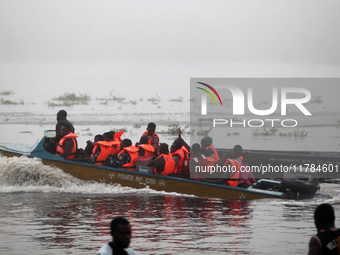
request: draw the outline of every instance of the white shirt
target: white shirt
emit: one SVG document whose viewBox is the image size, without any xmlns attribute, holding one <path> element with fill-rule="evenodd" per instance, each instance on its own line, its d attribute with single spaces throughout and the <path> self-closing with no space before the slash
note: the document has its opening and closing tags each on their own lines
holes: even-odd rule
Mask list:
<svg viewBox="0 0 340 255">
<path fill-rule="evenodd" d="M 112 255 L 112 251 L 113 252 L 111 247 L 107 244 L 101 248 L 97 253 L 97 255 Z M 128 254 L 129 255 L 137 255 L 132 249 L 128 248 L 127 248 L 125 249 L 124 249 Z"/>
</svg>

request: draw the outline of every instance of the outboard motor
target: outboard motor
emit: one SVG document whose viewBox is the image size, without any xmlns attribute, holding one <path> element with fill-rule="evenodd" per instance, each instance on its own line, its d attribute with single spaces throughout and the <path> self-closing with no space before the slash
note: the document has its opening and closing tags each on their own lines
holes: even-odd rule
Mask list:
<svg viewBox="0 0 340 255">
<path fill-rule="evenodd" d="M 316 192 L 320 189 L 319 180 L 317 173 L 309 171 L 310 170 L 306 171 L 306 169 L 302 169 L 302 171 L 296 172 L 290 172 L 284 173 L 284 176 L 280 186 L 280 188 L 289 192 L 289 198 L 294 199 L 307 199 L 312 198 L 314 197 Z"/>
</svg>

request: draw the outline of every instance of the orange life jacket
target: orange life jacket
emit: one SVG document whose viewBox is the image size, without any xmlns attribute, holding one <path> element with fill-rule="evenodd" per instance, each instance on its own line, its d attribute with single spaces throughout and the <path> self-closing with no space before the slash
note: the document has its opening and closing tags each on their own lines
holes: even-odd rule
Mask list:
<svg viewBox="0 0 340 255">
<path fill-rule="evenodd" d="M 184 171 L 183 167 L 184 165 L 185 153 L 181 147 L 180 149 L 179 149 L 173 153 L 170 154 L 173 156 L 177 155 L 181 158 L 180 159 L 176 167 L 176 169 L 175 174 L 179 174 L 183 169 Z"/>
<path fill-rule="evenodd" d="M 99 141 L 95 143 L 95 146 L 92 153 L 91 157 L 92 159 L 94 155 L 99 147 L 100 147 L 100 152 L 96 159 L 95 164 L 98 165 L 102 165 L 109 156 L 111 154 L 115 154 L 117 153 L 113 153 L 114 147 L 113 149 L 112 142 L 103 141 Z"/>
<path fill-rule="evenodd" d="M 59 155 L 65 152 L 63 148 L 63 144 L 66 139 L 72 139 L 73 143 L 72 154 L 64 158 L 66 159 L 70 159 L 75 158 L 75 156 L 77 149 L 77 144 L 75 138 L 76 138 L 79 136 L 71 132 L 70 133 L 62 137 L 59 142 L 56 149 L 56 154 L 54 155 Z"/>
<path fill-rule="evenodd" d="M 220 159 L 220 158 L 217 151 L 215 147 L 211 144 L 211 145 L 205 148 L 206 150 L 210 148 L 210 150 L 211 148 L 214 154 L 214 157 L 213 157 L 215 161 L 216 164 Z"/>
<path fill-rule="evenodd" d="M 148 144 L 139 144 L 137 148 L 141 148 L 144 149 L 145 153 L 144 156 L 149 157 L 153 156 L 153 155 L 155 151 L 155 149 L 152 145 Z"/>
<path fill-rule="evenodd" d="M 232 167 L 232 171 L 233 171 L 226 182 L 224 183 L 223 184 L 223 185 L 227 185 L 235 187 L 239 186 L 238 185 L 240 173 L 240 169 L 241 165 L 240 162 L 237 161 L 233 159 L 226 159 L 226 161 L 224 165 L 225 166 L 229 163 L 230 163 Z"/>
<path fill-rule="evenodd" d="M 130 145 L 132 146 L 125 147 L 120 151 L 117 157 L 118 159 L 120 156 L 124 151 L 128 153 L 129 154 L 131 159 L 130 162 L 123 164 L 120 168 L 128 170 L 135 170 L 136 166 L 135 160 L 138 156 L 138 150 L 134 145 Z"/>
<path fill-rule="evenodd" d="M 154 173 L 166 176 L 170 174 L 171 174 L 175 173 L 176 165 L 175 166 L 175 161 L 172 155 L 170 154 L 161 154 L 158 158 L 163 157 L 164 161 L 165 161 L 164 170 L 163 172 L 159 173 L 156 170 L 156 166 L 154 169 Z"/>
<path fill-rule="evenodd" d="M 117 131 L 114 135 L 113 140 L 111 141 L 116 141 L 121 142 L 122 140 L 121 136 L 126 132 L 124 131 Z"/>
<path fill-rule="evenodd" d="M 109 154 L 118 154 L 120 151 L 120 146 L 121 142 L 119 141 L 110 141 L 111 147 L 112 147 L 111 149 L 111 153 Z"/>
<path fill-rule="evenodd" d="M 151 136 L 149 136 L 148 135 L 148 131 L 145 131 L 142 136 L 148 136 L 148 142 L 148 144 L 152 145 L 150 144 L 152 144 L 152 140 L 154 136 L 157 136 L 159 140 L 159 138 L 158 134 L 156 134 L 156 132 Z M 159 144 L 158 145 L 159 147 Z"/>
</svg>

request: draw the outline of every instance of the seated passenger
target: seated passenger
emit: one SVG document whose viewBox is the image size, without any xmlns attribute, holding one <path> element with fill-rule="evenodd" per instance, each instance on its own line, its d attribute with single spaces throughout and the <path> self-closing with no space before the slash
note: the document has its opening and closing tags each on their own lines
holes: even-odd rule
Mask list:
<svg viewBox="0 0 340 255">
<path fill-rule="evenodd" d="M 112 131 L 107 132 L 110 133 L 110 138 L 112 134 L 112 141 L 116 141 L 121 142 L 122 140 L 121 136 L 126 132 L 124 131 L 116 131 L 118 132 Z"/>
<path fill-rule="evenodd" d="M 106 132 L 103 134 L 104 140 L 105 141 L 111 143 L 112 147 L 111 149 L 112 149 L 111 155 L 112 154 L 118 154 L 120 152 L 120 148 L 121 142 L 117 140 L 114 140 L 114 131 L 108 131 L 110 132 Z"/>
<path fill-rule="evenodd" d="M 136 147 L 139 149 L 138 154 L 139 156 L 143 156 L 150 157 L 154 155 L 155 150 L 153 146 L 149 144 L 148 143 L 148 137 L 146 136 L 142 136 L 139 143 L 136 143 Z"/>
<path fill-rule="evenodd" d="M 204 137 L 201 141 L 201 147 L 202 145 L 201 153 L 205 155 L 207 157 L 213 158 L 215 161 L 215 165 L 220 159 L 220 158 L 218 153 L 216 149 L 213 145 L 213 141 L 211 137 Z"/>
<path fill-rule="evenodd" d="M 105 164 L 106 165 L 118 168 L 129 170 L 135 170 L 136 165 L 135 160 L 138 156 L 138 150 L 134 145 L 133 147 L 132 143 L 130 139 L 124 139 L 121 143 L 120 147 L 120 151 L 117 155 L 111 154 Z"/>
<path fill-rule="evenodd" d="M 107 132 L 103 133 L 104 142 L 105 141 L 109 142 L 113 140 L 113 134 L 110 132 Z"/>
<path fill-rule="evenodd" d="M 76 139 L 78 136 L 70 131 L 71 129 L 69 125 L 66 124 L 61 127 L 60 132 L 62 138 L 60 140 L 57 146 L 55 155 L 62 157 L 66 159 L 72 159 L 76 157 L 77 147 L 77 143 Z"/>
<path fill-rule="evenodd" d="M 212 162 L 210 163 L 204 155 L 200 153 L 201 147 L 200 149 L 200 144 L 197 143 L 193 144 L 190 153 L 191 153 L 190 162 L 189 161 L 191 176 L 192 178 L 192 175 L 194 180 L 199 181 L 203 178 L 206 178 L 209 172 L 209 166 L 213 166 L 215 164 Z"/>
<path fill-rule="evenodd" d="M 176 168 L 175 174 L 177 174 L 181 176 L 184 176 L 184 164 L 185 160 L 188 156 L 187 152 L 186 154 L 186 149 L 184 148 L 182 143 L 180 139 L 178 137 L 173 143 L 171 147 L 171 154 L 175 160 Z"/>
<path fill-rule="evenodd" d="M 158 149 L 159 143 L 159 137 L 156 133 L 155 131 L 156 129 L 156 124 L 154 123 L 149 123 L 147 129 L 148 130 L 144 132 L 142 136 L 147 136 L 148 138 L 148 144 L 152 145 L 156 151 L 157 147 Z"/>
<path fill-rule="evenodd" d="M 232 150 L 233 159 L 234 159 L 240 162 L 243 160 L 242 153 L 243 155 L 243 150 L 242 146 L 239 145 L 235 145 L 233 149 Z"/>
<path fill-rule="evenodd" d="M 190 157 L 189 159 L 190 153 L 190 147 L 181 136 L 181 131 L 179 127 L 178 130 L 178 138 L 181 142 L 183 144 L 182 148 L 184 153 L 185 153 L 184 164 L 183 166 L 184 176 L 187 180 L 188 179 L 190 178 L 189 165 Z"/>
<path fill-rule="evenodd" d="M 85 158 L 89 158 L 93 152 L 94 147 L 95 143 L 99 141 L 103 141 L 104 139 L 102 135 L 99 134 L 94 137 L 94 142 L 93 142 L 89 140 L 86 142 L 87 144 L 85 148 L 85 149 L 80 148 L 79 150 L 82 157 L 83 156 Z"/>
<path fill-rule="evenodd" d="M 250 170 L 248 165 L 251 161 L 251 154 L 248 152 L 244 152 L 242 156 L 243 158 L 241 162 L 242 171 L 240 171 L 240 178 L 239 182 L 238 187 L 244 187 L 246 188 L 253 185 L 253 184 L 257 182 L 257 181 L 254 176 Z"/>
<path fill-rule="evenodd" d="M 118 148 L 118 144 L 115 144 L 116 147 L 115 148 L 113 143 L 118 143 L 116 142 L 99 141 L 95 143 L 95 146 L 91 155 L 91 162 L 97 165 L 103 165 L 104 163 L 108 158 L 110 154 L 117 154 L 119 150 L 116 148 Z"/>
<path fill-rule="evenodd" d="M 61 131 L 61 127 L 65 125 L 69 126 L 71 132 L 74 133 L 75 133 L 75 130 L 72 124 L 66 119 L 67 115 L 67 112 L 64 110 L 59 110 L 57 114 L 57 122 L 55 130 L 56 131 L 56 135 L 54 141 L 54 142 L 56 145 L 56 147 L 58 143 L 62 137 Z"/>
<path fill-rule="evenodd" d="M 147 163 L 148 167 L 152 166 L 156 167 L 154 169 L 154 173 L 166 176 L 175 174 L 174 173 L 176 168 L 175 161 L 172 155 L 169 153 L 168 144 L 164 143 L 161 143 L 157 151 L 158 157 L 154 156 L 151 157 Z"/>
<path fill-rule="evenodd" d="M 178 130 L 178 137 L 181 142 L 182 142 L 183 146 L 183 147 L 188 154 L 190 153 L 190 147 L 185 141 L 182 137 L 181 135 L 182 133 L 179 127 Z"/>
<path fill-rule="evenodd" d="M 223 182 L 224 180 L 223 185 L 227 185 L 235 187 L 237 187 L 239 182 L 240 174 L 241 163 L 235 159 L 227 158 L 224 164 L 224 166 L 229 167 L 227 168 L 231 170 L 230 171 L 228 170 L 229 175 L 224 175 Z"/>
<path fill-rule="evenodd" d="M 215 180 L 207 179 L 203 180 L 211 183 L 227 185 L 235 187 L 237 187 L 239 182 L 240 174 L 241 163 L 237 159 L 241 158 L 240 153 L 241 150 L 242 152 L 242 147 L 238 145 L 236 145 L 233 150 L 232 149 L 230 156 L 229 154 L 225 160 L 223 167 L 226 167 L 228 170 L 223 173 L 222 174 L 222 178 Z"/>
</svg>

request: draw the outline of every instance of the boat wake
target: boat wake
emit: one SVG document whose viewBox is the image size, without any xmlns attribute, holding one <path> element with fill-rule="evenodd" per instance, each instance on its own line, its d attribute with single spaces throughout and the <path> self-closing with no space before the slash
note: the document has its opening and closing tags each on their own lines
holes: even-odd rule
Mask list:
<svg viewBox="0 0 340 255">
<path fill-rule="evenodd" d="M 151 194 L 179 196 L 184 196 L 182 194 L 151 190 L 148 186 L 142 189 L 136 189 L 127 187 L 123 187 L 119 184 L 110 185 L 93 181 L 84 181 L 67 174 L 57 167 L 44 165 L 39 158 L 29 158 L 25 156 L 19 157 L 8 157 L 0 155 L 0 193 L 25 192 L 40 192 L 47 193 L 51 192 L 68 193 L 99 194 Z"/>
</svg>

